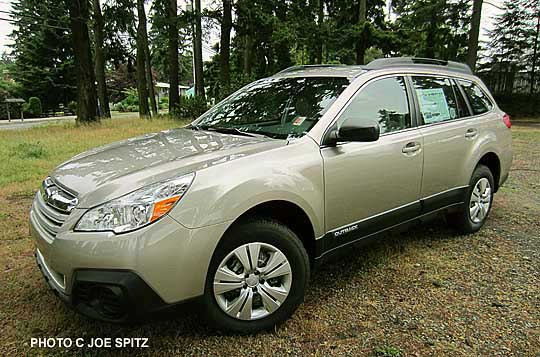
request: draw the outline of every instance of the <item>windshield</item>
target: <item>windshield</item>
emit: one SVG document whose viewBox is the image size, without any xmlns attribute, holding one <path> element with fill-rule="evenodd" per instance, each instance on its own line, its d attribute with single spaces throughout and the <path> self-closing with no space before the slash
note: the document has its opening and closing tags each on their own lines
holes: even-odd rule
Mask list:
<svg viewBox="0 0 540 357">
<path fill-rule="evenodd" d="M 261 134 L 276 138 L 283 138 L 300 137 L 310 130 L 322 116 L 329 107 L 349 84 L 347 78 L 337 77 L 305 77 L 301 78 L 268 78 L 254 82 L 219 104 L 194 123 L 193 127 L 203 129 L 224 129 Z"/>
</svg>

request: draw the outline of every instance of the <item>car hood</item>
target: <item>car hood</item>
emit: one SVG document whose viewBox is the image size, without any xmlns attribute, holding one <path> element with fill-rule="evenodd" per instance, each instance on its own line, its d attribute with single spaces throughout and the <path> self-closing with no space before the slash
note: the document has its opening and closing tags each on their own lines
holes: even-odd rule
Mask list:
<svg viewBox="0 0 540 357">
<path fill-rule="evenodd" d="M 52 172 L 51 176 L 58 184 L 71 191 L 79 197 L 79 208 L 88 208 L 117 197 L 149 184 L 175 176 L 198 171 L 206 167 L 220 164 L 288 144 L 286 140 L 278 140 L 260 136 L 254 137 L 225 134 L 208 131 L 201 131 L 179 128 L 142 136 L 114 143 L 82 153 L 63 163 Z"/>
</svg>

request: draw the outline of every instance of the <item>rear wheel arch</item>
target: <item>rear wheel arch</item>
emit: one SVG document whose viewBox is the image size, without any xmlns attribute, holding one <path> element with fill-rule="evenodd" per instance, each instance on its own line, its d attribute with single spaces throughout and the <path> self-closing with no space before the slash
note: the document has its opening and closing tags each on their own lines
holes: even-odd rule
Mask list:
<svg viewBox="0 0 540 357">
<path fill-rule="evenodd" d="M 494 186 L 494 192 L 498 192 L 501 170 L 500 158 L 496 153 L 492 152 L 486 152 L 480 159 L 475 167 L 475 168 L 481 165 L 488 167 L 491 172 L 493 176 L 495 188 Z"/>
</svg>

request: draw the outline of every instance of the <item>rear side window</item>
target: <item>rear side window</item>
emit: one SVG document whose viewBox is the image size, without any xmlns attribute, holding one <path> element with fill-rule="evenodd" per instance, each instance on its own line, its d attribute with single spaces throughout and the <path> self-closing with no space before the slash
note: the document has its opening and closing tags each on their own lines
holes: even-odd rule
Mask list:
<svg viewBox="0 0 540 357">
<path fill-rule="evenodd" d="M 340 125 L 345 121 L 352 121 L 361 124 L 376 121 L 380 127 L 380 134 L 397 131 L 411 127 L 411 119 L 406 90 L 405 81 L 403 77 L 392 77 L 376 80 L 369 83 L 357 93 L 343 113 L 340 117 L 338 124 Z"/>
<path fill-rule="evenodd" d="M 453 84 L 454 93 L 455 95 L 457 100 L 458 110 L 458 114 L 459 118 L 467 117 L 470 116 L 470 113 L 466 102 L 461 91 L 457 84 L 453 81 L 452 80 Z"/>
<path fill-rule="evenodd" d="M 424 125 L 456 119 L 460 117 L 460 112 L 457 101 L 451 81 L 447 78 L 443 78 L 424 76 L 415 76 L 412 78 L 414 87 L 419 103 L 421 113 Z"/>
<path fill-rule="evenodd" d="M 458 80 L 459 83 L 464 90 L 471 106 L 474 115 L 482 114 L 488 112 L 493 106 L 493 105 L 484 91 L 478 86 L 472 82 L 463 80 Z"/>
</svg>

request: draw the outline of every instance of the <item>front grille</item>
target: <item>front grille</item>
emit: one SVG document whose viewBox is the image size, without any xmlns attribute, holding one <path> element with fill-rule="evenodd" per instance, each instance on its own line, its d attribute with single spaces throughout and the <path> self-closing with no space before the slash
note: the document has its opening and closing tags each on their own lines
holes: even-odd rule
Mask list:
<svg viewBox="0 0 540 357">
<path fill-rule="evenodd" d="M 43 183 L 42 187 L 38 193 L 37 193 L 33 203 L 33 214 L 35 221 L 41 230 L 51 239 L 55 238 L 60 228 L 77 202 L 76 196 L 56 184 L 48 177 Z"/>
</svg>

